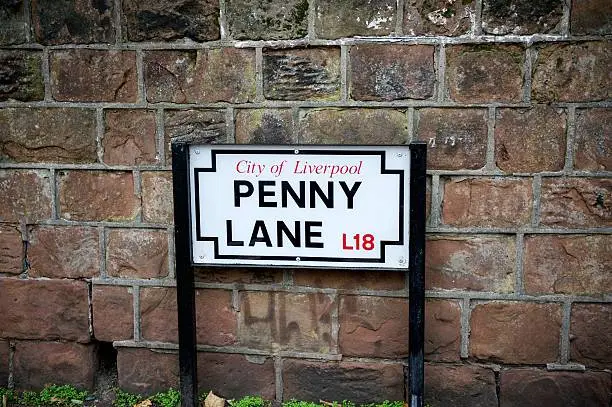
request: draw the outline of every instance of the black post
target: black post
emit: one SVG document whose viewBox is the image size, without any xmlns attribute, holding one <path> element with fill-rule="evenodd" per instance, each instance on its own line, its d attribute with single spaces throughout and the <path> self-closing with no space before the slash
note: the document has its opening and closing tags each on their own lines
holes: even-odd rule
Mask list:
<svg viewBox="0 0 612 407">
<path fill-rule="evenodd" d="M 190 211 L 188 175 L 189 159 L 188 144 L 172 143 L 172 163 L 173 185 L 175 241 L 175 267 L 177 291 L 179 350 L 180 387 L 182 403 L 182 407 L 197 407 L 197 364 L 194 275 L 191 262 Z"/>
<path fill-rule="evenodd" d="M 424 407 L 424 317 L 425 289 L 424 274 L 426 207 L 426 143 L 411 143 L 410 147 L 411 157 L 410 182 L 410 205 L 409 248 L 409 398 L 409 407 Z"/>
</svg>

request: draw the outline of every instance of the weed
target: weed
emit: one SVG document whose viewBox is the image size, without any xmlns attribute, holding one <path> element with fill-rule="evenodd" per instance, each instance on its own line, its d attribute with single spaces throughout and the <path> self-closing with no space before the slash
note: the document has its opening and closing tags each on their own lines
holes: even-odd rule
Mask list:
<svg viewBox="0 0 612 407">
<path fill-rule="evenodd" d="M 75 387 L 68 385 L 64 385 L 60 386 L 56 385 L 51 385 L 46 387 L 39 393 L 38 397 L 41 404 L 53 406 L 66 407 L 76 405 L 81 405 L 87 396 L 87 391 L 78 391 Z"/>
<path fill-rule="evenodd" d="M 120 389 L 116 389 L 116 396 L 112 406 L 117 407 L 132 407 L 136 404 L 142 401 L 142 397 L 138 395 L 132 394 L 124 391 Z"/>
<path fill-rule="evenodd" d="M 168 391 L 158 393 L 150 398 L 157 406 L 162 407 L 175 407 L 179 406 L 181 399 L 181 395 L 177 390 L 173 389 L 169 389 Z"/>
<path fill-rule="evenodd" d="M 270 403 L 266 403 L 262 397 L 258 396 L 246 396 L 241 399 L 237 400 L 232 400 L 228 401 L 231 407 L 265 407 Z"/>
</svg>

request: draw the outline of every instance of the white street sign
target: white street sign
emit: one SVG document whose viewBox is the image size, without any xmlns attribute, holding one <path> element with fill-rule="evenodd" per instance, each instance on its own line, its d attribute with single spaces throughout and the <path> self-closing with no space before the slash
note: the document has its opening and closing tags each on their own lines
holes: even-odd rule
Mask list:
<svg viewBox="0 0 612 407">
<path fill-rule="evenodd" d="M 408 243 L 410 151 L 408 146 L 301 146 L 190 145 L 189 166 L 192 234 L 192 260 L 195 265 L 264 265 L 269 266 L 408 269 Z"/>
</svg>

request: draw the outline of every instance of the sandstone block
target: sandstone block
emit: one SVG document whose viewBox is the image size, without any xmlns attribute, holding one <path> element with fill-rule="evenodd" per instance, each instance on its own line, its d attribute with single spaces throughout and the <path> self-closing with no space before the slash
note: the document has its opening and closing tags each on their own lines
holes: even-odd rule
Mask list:
<svg viewBox="0 0 612 407">
<path fill-rule="evenodd" d="M 470 365 L 459 366 L 457 365 L 425 364 L 425 403 L 432 406 L 475 407 L 497 407 L 497 401 L 495 377 L 492 370 Z"/>
<path fill-rule="evenodd" d="M 471 29 L 471 21 L 472 17 L 475 13 L 475 0 L 469 0 L 451 3 L 446 0 L 436 0 L 432 1 L 420 0 L 410 0 L 404 3 L 403 18 L 403 29 L 405 34 L 410 35 L 434 35 L 457 36 L 470 33 Z"/>
<path fill-rule="evenodd" d="M 104 164 L 115 165 L 131 165 L 154 164 L 157 162 L 156 141 L 156 129 L 155 112 L 151 110 L 118 109 L 105 111 L 105 129 L 102 144 L 104 150 L 103 157 Z"/>
<path fill-rule="evenodd" d="M 570 324 L 571 356 L 572 360 L 589 366 L 604 369 L 608 369 L 612 364 L 612 311 L 610 303 L 600 304 L 582 304 L 574 303 L 572 307 L 571 320 Z"/>
<path fill-rule="evenodd" d="M 287 109 L 240 109 L 236 111 L 235 124 L 235 138 L 237 143 L 254 144 L 286 144 L 297 143 L 297 138 L 293 131 L 293 123 L 291 110 Z"/>
<path fill-rule="evenodd" d="M 279 269 L 227 268 L 222 269 L 216 268 L 196 267 L 194 270 L 196 282 L 213 283 L 227 283 L 250 284 L 274 284 L 283 282 L 283 271 Z"/>
<path fill-rule="evenodd" d="M 2 66 L 2 71 L 0 71 L 0 101 L 12 99 L 22 101 L 31 101 L 42 100 L 44 97 L 44 86 L 42 74 L 42 52 L 38 51 L 22 50 L 0 50 L 0 66 Z"/>
<path fill-rule="evenodd" d="M 166 230 L 132 229 L 112 229 L 107 234 L 106 245 L 106 262 L 107 274 L 114 277 L 143 279 L 162 278 L 168 275 L 168 234 Z"/>
<path fill-rule="evenodd" d="M 29 233 L 28 252 L 28 259 L 30 266 L 29 277 L 66 278 L 91 278 L 100 275 L 100 257 L 98 229 L 89 227 L 34 226 Z"/>
<path fill-rule="evenodd" d="M 24 245 L 18 225 L 4 224 L 0 226 L 0 274 L 11 274 L 16 275 L 21 273 L 25 270 L 24 259 Z"/>
<path fill-rule="evenodd" d="M 362 271 L 356 272 L 352 270 L 348 271 L 342 270 L 295 270 L 293 274 L 293 280 L 295 285 L 323 288 L 350 289 L 392 290 L 403 290 L 405 287 L 405 272 L 389 272 L 381 273 L 377 271 L 372 272 L 368 271 Z"/>
<path fill-rule="evenodd" d="M 23 0 L 16 0 L 0 4 L 0 44 L 5 45 L 18 44 L 26 42 L 26 17 L 24 11 L 24 4 Z"/>
<path fill-rule="evenodd" d="M 611 135 L 612 123 L 612 109 L 600 108 L 592 109 L 576 109 L 574 152 L 574 167 L 579 170 L 594 171 L 612 171 L 612 139 Z"/>
<path fill-rule="evenodd" d="M 0 340 L 0 386 L 6 388 L 8 387 L 9 369 L 9 359 L 10 355 L 9 342 L 8 340 Z"/>
<path fill-rule="evenodd" d="M 396 2 L 391 0 L 372 0 L 368 1 L 358 0 L 344 0 L 340 2 L 332 0 L 322 0 L 315 3 L 315 31 L 317 36 L 321 38 L 332 39 L 355 36 L 382 36 L 390 34 L 394 31 L 396 18 Z"/>
<path fill-rule="evenodd" d="M 40 170 L 4 170 L 0 169 L 0 221 L 5 222 L 18 222 L 25 219 L 29 223 L 51 218 L 51 188 L 48 171 Z"/>
<path fill-rule="evenodd" d="M 147 395 L 151 395 L 161 391 L 166 391 L 170 388 L 178 389 L 179 383 L 179 367 L 178 354 L 165 351 L 140 348 L 119 348 L 117 356 L 118 386 L 123 390 L 135 393 Z"/>
<path fill-rule="evenodd" d="M 570 26 L 570 30 L 573 35 L 604 35 L 612 33 L 612 6 L 607 0 L 574 0 L 571 5 Z"/>
<path fill-rule="evenodd" d="M 171 172 L 153 171 L 141 172 L 142 192 L 142 215 L 145 222 L 169 224 L 173 224 L 173 197 L 172 176 Z"/>
<path fill-rule="evenodd" d="M 540 33 L 560 33 L 560 24 L 563 14 L 563 0 L 557 0 L 540 1 L 520 0 L 483 0 L 482 23 L 483 31 L 488 34 L 501 35 L 511 34 L 520 35 L 526 35 Z"/>
<path fill-rule="evenodd" d="M 434 94 L 436 79 L 436 75 L 434 67 L 434 47 L 426 45 L 386 45 L 364 44 L 351 47 L 350 52 L 350 64 L 351 76 L 350 93 L 352 98 L 358 100 L 365 100 L 386 101 L 402 99 L 430 99 Z"/>
<path fill-rule="evenodd" d="M 134 322 L 133 311 L 133 296 L 131 287 L 109 286 L 103 286 L 94 286 L 92 292 L 92 309 L 94 337 L 99 341 L 114 342 L 112 341 L 127 340 L 133 338 L 134 331 L 133 326 Z"/>
<path fill-rule="evenodd" d="M 259 0 L 229 0 L 226 4 L 226 17 L 228 24 L 230 36 L 235 39 L 256 40 L 271 40 L 292 39 L 306 36 L 308 32 L 308 10 L 309 6 L 307 0 L 286 0 L 282 1 L 276 0 L 271 1 Z"/>
</svg>

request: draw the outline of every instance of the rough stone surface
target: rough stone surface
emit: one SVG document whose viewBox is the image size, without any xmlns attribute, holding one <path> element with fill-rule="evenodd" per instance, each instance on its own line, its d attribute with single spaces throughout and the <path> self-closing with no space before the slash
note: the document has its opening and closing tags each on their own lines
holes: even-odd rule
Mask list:
<svg viewBox="0 0 612 407">
<path fill-rule="evenodd" d="M 16 388 L 22 390 L 32 390 L 41 389 L 49 384 L 71 384 L 80 389 L 93 390 L 94 385 L 95 371 L 97 364 L 96 349 L 95 345 L 86 345 L 70 342 L 54 342 L 20 341 L 16 343 L 14 359 L 14 380 Z"/>
<path fill-rule="evenodd" d="M 26 42 L 26 25 L 23 0 L 13 0 L 0 3 L 0 44 L 5 45 L 18 44 Z"/>
<path fill-rule="evenodd" d="M 407 357 L 408 353 L 408 310 L 406 298 L 395 298 L 364 296 L 342 296 L 340 306 L 340 326 L 339 337 L 340 353 L 347 356 L 376 357 L 392 358 Z M 451 361 L 459 359 L 460 334 L 460 326 L 459 307 L 457 303 L 449 301 L 427 301 L 425 312 L 426 325 L 425 340 L 425 357 L 429 360 L 444 360 Z"/>
<path fill-rule="evenodd" d="M 545 45 L 537 46 L 538 56 L 533 63 L 532 86 L 532 100 L 540 102 L 583 102 L 604 100 L 610 98 L 612 89 L 609 85 L 612 77 L 612 73 L 609 68 L 611 64 L 612 46 L 609 42 L 582 42 Z"/>
<path fill-rule="evenodd" d="M 235 124 L 235 138 L 237 143 L 256 144 L 286 144 L 297 143 L 297 137 L 293 134 L 292 114 L 290 109 L 241 109 L 236 111 Z"/>
<path fill-rule="evenodd" d="M 139 203 L 135 195 L 133 178 L 131 172 L 77 171 L 58 171 L 58 178 L 60 215 L 63 219 L 72 220 L 109 221 L 124 221 L 134 219 L 139 210 Z"/>
<path fill-rule="evenodd" d="M 171 172 L 151 171 L 141 172 L 142 206 L 142 211 L 143 221 L 152 223 L 173 224 L 173 203 L 172 176 Z"/>
<path fill-rule="evenodd" d="M 525 291 L 530 294 L 604 295 L 612 291 L 612 235 L 533 235 L 525 237 L 524 270 L 524 279 Z"/>
<path fill-rule="evenodd" d="M 407 140 L 408 135 L 407 120 L 404 112 L 390 109 L 313 109 L 300 111 L 299 136 L 300 142 L 306 144 L 404 144 Z"/>
<path fill-rule="evenodd" d="M 178 389 L 179 383 L 179 367 L 178 354 L 160 350 L 155 350 L 139 348 L 118 348 L 117 360 L 118 380 L 118 386 L 125 391 L 147 395 L 151 395 L 161 391 L 166 391 L 170 388 Z"/>
<path fill-rule="evenodd" d="M 0 279 L 0 286 L 0 307 L 3 311 L 0 315 L 0 326 L 2 326 L 2 336 L 20 339 L 66 340 L 71 341 L 85 342 L 89 341 L 89 328 L 88 315 L 89 311 L 87 283 L 82 281 L 60 280 L 34 280 Z"/>
<path fill-rule="evenodd" d="M 165 114 L 164 131 L 165 135 L 166 159 L 168 165 L 171 164 L 171 140 L 184 141 L 196 144 L 212 144 L 228 142 L 226 133 L 227 131 L 227 126 L 224 112 L 220 110 L 200 109 L 189 109 L 187 110 L 166 110 Z"/>
<path fill-rule="evenodd" d="M 271 400 L 275 398 L 275 380 L 274 361 L 270 358 L 256 356 L 252 357 L 236 354 L 208 353 L 198 352 L 198 388 L 200 393 L 213 389 L 215 394 L 227 399 L 239 399 L 245 396 L 260 396 L 266 400 Z"/>
<path fill-rule="evenodd" d="M 225 346 L 234 344 L 236 340 L 237 321 L 236 314 L 232 307 L 231 291 L 198 289 L 196 293 L 196 313 L 197 339 L 198 343 L 216 346 Z M 167 288 L 147 288 L 141 290 L 140 306 L 141 314 L 141 327 L 143 338 L 147 340 L 177 343 L 178 339 L 178 330 L 176 300 L 176 290 Z"/>
<path fill-rule="evenodd" d="M 70 50 L 59 50 L 50 52 L 50 75 L 51 91 L 54 99 L 60 101 L 103 102 L 136 102 L 138 93 L 136 67 L 136 53 L 132 51 L 81 49 L 74 49 Z"/>
<path fill-rule="evenodd" d="M 478 303 L 473 309 L 471 314 L 470 355 L 476 359 L 497 362 L 519 364 L 539 364 L 555 362 L 558 358 L 561 323 L 561 308 L 559 304 L 551 303 L 501 302 Z"/>
<path fill-rule="evenodd" d="M 133 312 L 133 298 L 132 287 L 108 286 L 94 286 L 92 290 L 92 308 L 94 337 L 99 341 L 104 341 L 108 342 L 131 339 L 134 333 L 133 325 L 134 321 Z"/>
<path fill-rule="evenodd" d="M 0 169 L 0 221 L 5 222 L 18 222 L 22 220 L 29 222 L 33 222 L 50 218 L 51 214 L 51 206 L 52 196 L 49 175 L 49 171 L 23 170 L 6 170 Z"/>
<path fill-rule="evenodd" d="M 542 181 L 541 196 L 541 223 L 546 226 L 559 227 L 607 227 L 612 226 L 612 179 L 608 178 L 549 178 Z"/>
<path fill-rule="evenodd" d="M 315 3 L 315 30 L 317 37 L 331 39 L 355 36 L 382 36 L 390 34 L 394 31 L 396 19 L 396 2 L 392 0 L 322 0 Z"/>
<path fill-rule="evenodd" d="M 483 0 L 482 21 L 482 28 L 484 32 L 488 34 L 501 35 L 511 34 L 522 35 L 541 33 L 560 33 L 560 24 L 563 14 L 563 0 Z"/>
<path fill-rule="evenodd" d="M 106 264 L 107 274 L 114 277 L 143 279 L 162 278 L 168 275 L 168 234 L 166 230 L 134 229 L 113 229 L 107 232 L 106 247 Z"/>
<path fill-rule="evenodd" d="M 12 99 L 22 101 L 29 101 L 42 100 L 44 97 L 44 86 L 42 74 L 42 52 L 38 51 L 22 50 L 0 50 L 0 101 Z"/>
<path fill-rule="evenodd" d="M 329 353 L 335 344 L 332 335 L 332 314 L 334 306 L 334 302 L 330 296 L 325 294 L 311 294 L 275 292 L 242 292 L 240 298 L 240 305 L 238 338 L 241 345 L 265 350 L 278 349 L 297 351 Z"/>
<path fill-rule="evenodd" d="M 16 275 L 22 273 L 25 267 L 23 263 L 24 257 L 24 248 L 20 231 L 17 225 L 4 224 L 0 226 L 0 274 L 7 274 Z"/>
<path fill-rule="evenodd" d="M 212 283 L 226 283 L 249 284 L 270 284 L 281 283 L 283 280 L 283 273 L 282 269 L 225 268 L 220 268 L 194 267 L 195 282 Z"/>
<path fill-rule="evenodd" d="M 97 228 L 85 227 L 73 227 L 35 226 L 29 232 L 28 250 L 27 255 L 29 263 L 29 277 L 62 278 L 90 278 L 99 276 L 100 270 L 99 235 Z"/>
<path fill-rule="evenodd" d="M 450 170 L 469 169 L 480 169 L 486 164 L 487 136 L 487 109 L 452 109 L 430 108 L 417 110 L 416 119 L 416 134 L 418 140 L 425 141 L 428 145 L 427 164 L 430 169 Z"/>
<path fill-rule="evenodd" d="M 0 157 L 0 161 L 35 162 L 86 163 L 91 163 L 97 161 L 96 145 L 96 123 L 94 111 L 90 109 L 70 108 L 8 108 L 0 110 Z"/>
<path fill-rule="evenodd" d="M 574 303 L 572 307 L 571 322 L 570 321 L 571 360 L 592 367 L 604 369 L 609 369 L 612 364 L 612 307 L 610 303 L 604 304 L 580 304 Z M 608 275 L 612 268 L 608 267 Z M 608 292 L 612 291 L 608 288 Z"/>
<path fill-rule="evenodd" d="M 436 76 L 434 65 L 434 47 L 427 45 L 388 45 L 364 44 L 351 47 L 350 52 L 350 64 L 351 76 L 350 93 L 352 98 L 358 100 L 367 100 L 386 101 L 402 99 L 429 99 L 434 95 Z"/>
<path fill-rule="evenodd" d="M 33 31 L 37 42 L 46 45 L 50 45 L 70 43 L 113 43 L 115 38 L 114 15 L 114 7 L 115 3 L 111 0 L 100 0 L 95 2 L 84 0 L 68 0 L 59 2 L 55 0 L 31 0 Z"/>
<path fill-rule="evenodd" d="M 0 340 L 0 387 L 8 388 L 9 368 L 9 360 L 10 356 L 9 341 L 7 340 Z"/>
<path fill-rule="evenodd" d="M 575 123 L 574 158 L 574 168 L 579 170 L 594 171 L 612 171 L 612 109 L 600 108 L 593 109 L 577 109 Z"/>
<path fill-rule="evenodd" d="M 471 21 L 475 13 L 475 6 L 476 2 L 473 0 L 462 0 L 461 2 L 444 0 L 436 0 L 432 1 L 424 0 L 410 0 L 404 3 L 403 26 L 404 33 L 410 35 L 435 35 L 456 36 L 471 33 Z"/>
<path fill-rule="evenodd" d="M 566 114 L 564 110 L 544 105 L 538 105 L 527 109 L 498 109 L 496 113 L 495 134 L 495 157 L 497 167 L 503 171 L 519 173 L 524 172 L 559 171 L 563 169 L 565 161 L 566 139 Z M 516 132 L 520 128 L 520 138 Z"/>
<path fill-rule="evenodd" d="M 532 369 L 510 369 L 501 372 L 500 381 L 500 407 L 530 407 L 553 406 L 576 407 L 584 406 L 595 407 L 608 407 L 611 401 L 610 390 L 611 381 L 609 372 L 549 372 Z"/>
<path fill-rule="evenodd" d="M 457 45 L 446 48 L 446 82 L 449 95 L 453 101 L 466 103 L 521 102 L 523 95 L 523 77 L 524 49 L 517 45 Z"/>
<path fill-rule="evenodd" d="M 570 26 L 570 30 L 573 35 L 601 35 L 612 34 L 612 4 L 606 0 L 573 0 L 571 5 Z"/>
<path fill-rule="evenodd" d="M 105 111 L 105 130 L 102 142 L 103 150 L 103 160 L 105 164 L 114 165 L 130 165 L 155 164 L 157 160 L 156 147 L 156 129 L 155 112 L 151 110 L 135 110 L 119 109 Z"/>
<path fill-rule="evenodd" d="M 127 38 L 131 41 L 166 41 L 184 38 L 200 42 L 216 40 L 220 38 L 220 27 L 219 23 L 220 13 L 218 0 L 189 0 L 171 1 L 163 0 L 144 2 L 136 0 L 126 0 L 122 2 Z"/>
<path fill-rule="evenodd" d="M 464 227 L 471 226 L 511 227 L 528 224 L 531 218 L 532 202 L 532 187 L 530 179 L 522 178 L 449 178 L 444 181 L 444 193 L 442 207 L 442 224 Z"/>
<path fill-rule="evenodd" d="M 235 39 L 266 40 L 292 39 L 306 36 L 308 32 L 308 10 L 309 6 L 307 0 L 227 0 L 226 5 L 226 16 L 230 36 Z"/>
<path fill-rule="evenodd" d="M 145 52 L 144 61 L 144 74 L 148 102 L 200 103 L 221 102 L 243 103 L 255 100 L 256 91 L 255 80 L 255 51 L 246 49 L 223 48 L 219 49 L 180 51 L 155 51 Z"/>
<path fill-rule="evenodd" d="M 381 402 L 380 400 L 404 400 L 403 366 L 396 364 L 341 362 L 320 362 L 296 360 L 284 360 L 283 367 L 283 396 L 285 400 L 293 399 L 317 402 L 321 400 L 334 401 L 350 400 L 357 404 Z"/>
<path fill-rule="evenodd" d="M 429 237 L 426 243 L 425 276 L 427 289 L 459 290 L 474 291 L 485 291 L 501 293 L 514 293 L 516 252 L 515 236 L 503 236 L 485 235 L 464 237 L 460 235 L 452 236 L 437 235 Z"/>
<path fill-rule="evenodd" d="M 273 51 L 265 51 L 263 55 L 263 90 L 265 98 L 275 100 L 338 100 L 340 96 L 340 49 L 335 47 L 314 48 Z"/>
<path fill-rule="evenodd" d="M 425 364 L 425 403 L 430 406 L 477 407 L 497 407 L 497 401 L 495 375 L 492 370 L 468 365 L 462 366 L 434 364 Z"/>
<path fill-rule="evenodd" d="M 352 270 L 311 270 L 305 269 L 294 271 L 293 276 L 294 284 L 311 287 L 345 289 L 397 290 L 403 290 L 405 287 L 405 273 L 401 272 L 388 272 L 383 275 L 379 272 L 362 271 L 356 272 Z"/>
</svg>

